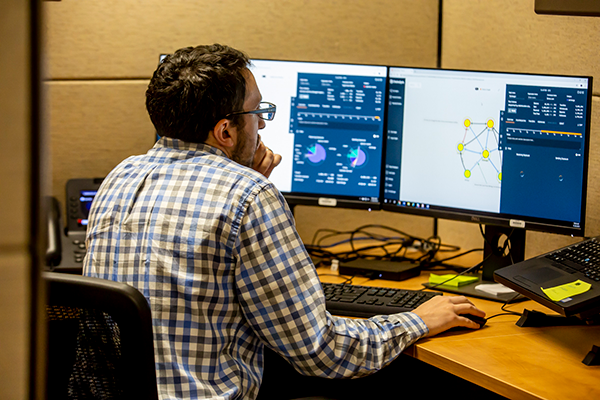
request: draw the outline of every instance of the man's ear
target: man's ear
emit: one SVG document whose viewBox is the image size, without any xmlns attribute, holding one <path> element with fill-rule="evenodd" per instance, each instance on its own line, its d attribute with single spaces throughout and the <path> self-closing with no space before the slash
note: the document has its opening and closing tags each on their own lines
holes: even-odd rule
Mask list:
<svg viewBox="0 0 600 400">
<path fill-rule="evenodd" d="M 211 132 L 216 145 L 216 147 L 223 149 L 231 149 L 235 147 L 237 130 L 233 126 L 230 120 L 224 119 L 219 120 Z"/>
</svg>

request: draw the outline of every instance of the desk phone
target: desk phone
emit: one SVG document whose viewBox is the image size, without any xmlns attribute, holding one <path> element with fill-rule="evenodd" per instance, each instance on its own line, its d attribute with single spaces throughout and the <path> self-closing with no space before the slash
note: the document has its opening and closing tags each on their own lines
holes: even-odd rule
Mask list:
<svg viewBox="0 0 600 400">
<path fill-rule="evenodd" d="M 51 199 L 48 215 L 48 226 L 49 230 L 48 245 L 46 256 L 46 264 L 48 268 L 55 271 L 81 274 L 83 267 L 82 263 L 86 252 L 85 243 L 85 237 L 88 221 L 88 217 L 92 202 L 104 178 L 82 178 L 69 180 L 66 185 L 66 202 L 65 206 L 66 224 L 63 229 L 63 222 L 60 216 L 60 206 L 56 199 Z"/>
</svg>

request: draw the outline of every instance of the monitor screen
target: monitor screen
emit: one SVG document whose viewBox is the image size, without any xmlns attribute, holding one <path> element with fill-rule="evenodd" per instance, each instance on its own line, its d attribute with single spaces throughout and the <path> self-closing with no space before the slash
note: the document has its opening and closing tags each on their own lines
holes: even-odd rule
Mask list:
<svg viewBox="0 0 600 400">
<path fill-rule="evenodd" d="M 591 77 L 558 76 L 391 67 L 389 73 L 388 107 L 384 189 L 382 209 L 503 226 L 530 229 L 582 236 L 584 232 L 591 97 Z"/>
<path fill-rule="evenodd" d="M 277 107 L 276 117 L 259 132 L 266 145 L 283 156 L 282 162 L 271 174 L 270 179 L 283 194 L 291 205 L 302 204 L 377 209 L 380 205 L 380 197 L 383 151 L 387 67 L 383 66 L 265 60 L 254 59 L 251 67 L 264 101 L 273 102 Z"/>
</svg>

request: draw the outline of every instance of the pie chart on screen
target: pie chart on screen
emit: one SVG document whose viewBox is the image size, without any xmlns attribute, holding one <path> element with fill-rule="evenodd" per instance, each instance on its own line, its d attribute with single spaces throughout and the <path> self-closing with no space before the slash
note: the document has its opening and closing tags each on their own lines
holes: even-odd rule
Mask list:
<svg viewBox="0 0 600 400">
<path fill-rule="evenodd" d="M 317 143 L 308 147 L 305 156 L 311 164 L 319 164 L 323 162 L 326 158 L 326 151 L 324 147 Z"/>
<path fill-rule="evenodd" d="M 349 152 L 347 156 L 348 158 L 349 163 L 352 168 L 357 168 L 362 166 L 366 163 L 367 159 L 367 156 L 365 152 L 359 147 L 358 148 L 352 149 Z"/>
</svg>

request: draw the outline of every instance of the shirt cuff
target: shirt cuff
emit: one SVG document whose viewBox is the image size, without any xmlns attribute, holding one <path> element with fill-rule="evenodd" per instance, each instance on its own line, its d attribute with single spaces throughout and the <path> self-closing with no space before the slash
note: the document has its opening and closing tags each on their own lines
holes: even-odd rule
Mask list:
<svg viewBox="0 0 600 400">
<path fill-rule="evenodd" d="M 412 312 L 405 312 L 402 313 L 390 315 L 390 317 L 398 318 L 398 322 L 402 324 L 406 330 L 410 337 L 410 344 L 425 336 L 429 333 L 429 329 L 420 317 L 416 314 Z"/>
</svg>

